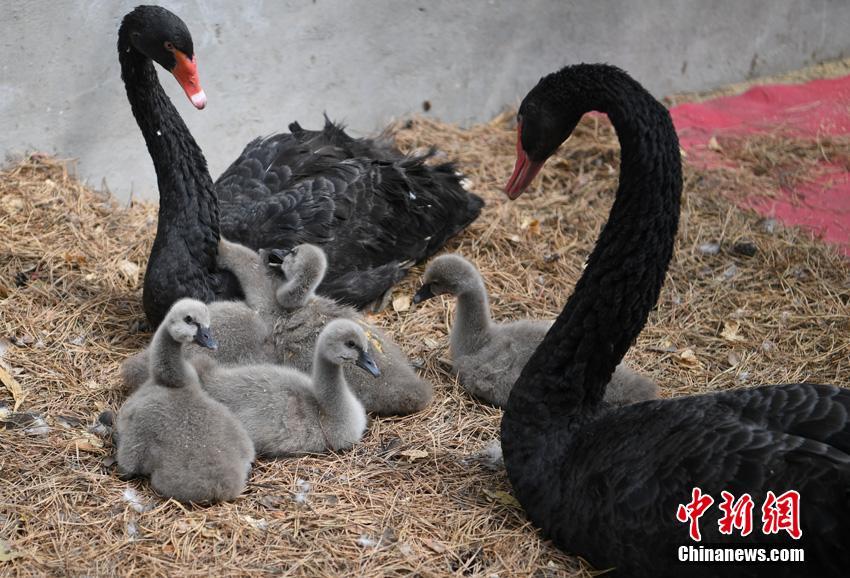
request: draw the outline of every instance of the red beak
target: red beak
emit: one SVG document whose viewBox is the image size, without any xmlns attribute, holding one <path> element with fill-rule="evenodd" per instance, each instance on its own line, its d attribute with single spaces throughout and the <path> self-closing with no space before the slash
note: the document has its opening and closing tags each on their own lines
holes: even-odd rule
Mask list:
<svg viewBox="0 0 850 578">
<path fill-rule="evenodd" d="M 519 197 L 528 186 L 541 169 L 545 161 L 531 161 L 522 146 L 521 141 L 521 123 L 517 128 L 517 157 L 514 170 L 505 188 L 505 192 L 510 199 L 514 200 Z"/>
<path fill-rule="evenodd" d="M 177 63 L 171 72 L 175 77 L 194 106 L 199 109 L 203 109 L 207 102 L 206 96 L 200 85 L 195 58 L 190 59 L 182 52 L 178 50 L 172 50 Z"/>
</svg>

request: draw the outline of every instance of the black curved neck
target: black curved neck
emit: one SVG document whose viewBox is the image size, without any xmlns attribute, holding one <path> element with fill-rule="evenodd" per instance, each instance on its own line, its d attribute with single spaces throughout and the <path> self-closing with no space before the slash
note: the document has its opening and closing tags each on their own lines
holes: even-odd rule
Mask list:
<svg viewBox="0 0 850 578">
<path fill-rule="evenodd" d="M 188 216 L 214 231 L 215 244 L 203 252 L 214 261 L 209 265 L 213 267 L 219 233 L 218 202 L 204 156 L 182 119 L 160 84 L 152 61 L 132 47 L 128 41 L 126 31 L 122 28 L 119 32 L 118 50 L 122 76 L 134 116 L 143 135 L 156 171 L 160 197 L 157 242 L 164 243 L 165 239 L 160 237 L 180 232 L 179 222 Z"/>
<path fill-rule="evenodd" d="M 585 271 L 558 319 L 526 365 L 512 391 L 502 425 L 503 443 L 513 445 L 518 435 L 526 438 L 552 429 L 553 424 L 580 423 L 583 415 L 592 415 L 600 403 L 614 369 L 644 326 L 651 309 L 655 306 L 672 254 L 677 229 L 682 182 L 680 152 L 677 137 L 668 111 L 636 82 L 616 68 L 598 65 L 585 65 L 565 69 L 540 82 L 546 84 L 550 99 L 567 106 L 579 104 L 581 109 L 567 111 L 576 118 L 593 109 L 607 113 L 617 132 L 621 147 L 620 182 L 609 218 L 588 261 Z M 506 461 L 510 447 L 505 447 Z"/>
</svg>

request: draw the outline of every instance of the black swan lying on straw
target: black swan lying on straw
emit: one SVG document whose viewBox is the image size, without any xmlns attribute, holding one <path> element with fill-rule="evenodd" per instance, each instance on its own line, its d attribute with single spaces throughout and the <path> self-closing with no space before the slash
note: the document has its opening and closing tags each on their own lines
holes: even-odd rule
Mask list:
<svg viewBox="0 0 850 578">
<path fill-rule="evenodd" d="M 805 384 L 780 385 L 646 402 L 614 409 L 602 403 L 606 383 L 645 323 L 658 298 L 673 251 L 682 186 L 681 159 L 676 133 L 666 110 L 626 73 L 608 65 L 577 65 L 544 77 L 523 101 L 518 114 L 517 165 L 505 191 L 516 199 L 588 110 L 607 112 L 621 144 L 620 184 L 609 217 L 574 292 L 551 330 L 525 367 L 510 396 L 501 426 L 505 466 L 517 497 L 531 519 L 564 550 L 583 556 L 599 569 L 613 568 L 622 576 L 757 576 L 844 576 L 850 562 L 850 391 L 833 386 Z M 757 545 L 761 542 L 805 549 L 805 564 L 679 565 L 676 547 L 702 544 Z M 755 505 L 751 531 L 745 538 L 737 528 L 730 535 L 719 531 L 721 492 L 731 493 L 736 501 L 748 493 Z M 774 516 L 779 496 L 787 496 L 785 515 L 793 511 L 793 493 L 798 492 L 799 536 L 792 524 L 766 536 L 761 523 L 762 507 Z M 691 541 L 687 519 L 694 488 L 717 501 L 700 519 L 701 543 Z"/>
<path fill-rule="evenodd" d="M 153 62 L 172 72 L 195 106 L 203 109 L 207 99 L 199 84 L 191 35 L 182 20 L 164 8 L 141 5 L 124 17 L 119 32 L 118 49 L 123 81 L 135 116 L 156 169 L 160 194 L 160 208 L 157 234 L 145 276 L 143 303 L 148 320 L 156 326 L 176 299 L 189 296 L 206 302 L 243 296 L 234 276 L 216 268 L 215 257 L 219 235 L 254 248 L 288 249 L 305 241 L 322 246 L 329 258 L 328 276 L 318 292 L 360 308 L 379 297 L 405 274 L 411 265 L 428 257 L 477 217 L 484 202 L 463 188 L 452 164 L 425 165 L 426 156 L 407 157 L 382 142 L 352 139 L 329 121 L 321 132 L 306 131 L 293 123 L 290 133 L 252 141 L 214 185 L 202 152 L 159 83 Z"/>
</svg>

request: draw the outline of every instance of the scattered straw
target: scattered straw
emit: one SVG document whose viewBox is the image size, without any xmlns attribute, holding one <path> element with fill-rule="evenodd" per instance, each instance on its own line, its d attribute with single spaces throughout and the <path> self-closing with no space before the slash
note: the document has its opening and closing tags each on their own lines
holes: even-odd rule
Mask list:
<svg viewBox="0 0 850 578">
<path fill-rule="evenodd" d="M 448 371 L 446 334 L 453 304 L 443 297 L 398 313 L 391 308 L 376 316 L 436 385 L 435 401 L 425 412 L 404 418 L 373 420 L 363 443 L 343 454 L 257 462 L 246 493 L 234 503 L 192 509 L 156 497 L 144 482 L 121 483 L 104 463 L 111 447 L 85 431 L 101 410 L 119 406 L 118 364 L 149 337 L 136 331 L 142 316 L 140 279 L 155 229 L 155 209 L 145 203 L 125 209 L 69 178 L 62 163 L 32 157 L 0 174 L 0 363 L 19 382 L 25 396 L 21 410 L 41 413 L 51 428 L 10 429 L 0 435 L 0 537 L 19 557 L 0 563 L 2 574 L 231 574 L 348 575 L 589 576 L 587 568 L 541 539 L 512 501 L 504 471 L 492 463 L 490 447 L 498 432 L 500 412 L 466 397 Z M 802 232 L 783 228 L 738 209 L 715 193 L 750 184 L 742 171 L 687 169 L 678 247 L 658 306 L 627 360 L 659 381 L 666 396 L 789 381 L 848 383 L 850 270 L 845 259 Z M 553 317 L 566 300 L 609 210 L 617 176 L 618 149 L 611 127 L 604 118 L 588 118 L 519 202 L 506 203 L 500 191 L 514 163 L 514 136 L 508 116 L 465 130 L 419 118 L 397 127 L 397 139 L 407 149 L 434 144 L 461 163 L 475 190 L 489 201 L 480 219 L 449 248 L 471 258 L 484 273 L 496 318 Z M 394 292 L 396 298 L 412 295 L 422 272 L 421 266 Z M 12 395 L 0 388 L 0 402 L 13 403 Z"/>
<path fill-rule="evenodd" d="M 832 175 L 842 180 L 850 170 L 850 137 L 822 135 L 815 139 L 789 135 L 778 129 L 770 133 L 741 136 L 726 136 L 710 140 L 706 151 L 697 150 L 693 155 L 698 166 L 709 164 L 731 169 L 731 173 L 725 189 L 716 191 L 733 199 L 760 197 L 775 197 L 779 194 L 794 196 L 795 190 L 802 182 L 815 180 Z"/>
</svg>

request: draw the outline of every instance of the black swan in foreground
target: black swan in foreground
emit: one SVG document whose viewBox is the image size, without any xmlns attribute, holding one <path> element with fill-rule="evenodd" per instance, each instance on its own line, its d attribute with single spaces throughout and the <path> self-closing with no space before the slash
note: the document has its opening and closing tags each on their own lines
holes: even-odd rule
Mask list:
<svg viewBox="0 0 850 578">
<path fill-rule="evenodd" d="M 643 326 L 657 300 L 674 247 L 682 186 L 681 163 L 677 137 L 667 110 L 626 73 L 609 65 L 576 65 L 544 77 L 524 99 L 518 113 L 518 160 L 505 192 L 513 199 L 519 196 L 549 156 L 568 137 L 584 113 L 593 110 L 607 113 L 617 132 L 621 148 L 620 182 L 610 215 L 571 298 L 521 374 L 510 395 L 501 426 L 504 461 L 516 496 L 531 519 L 563 550 L 580 555 L 599 569 L 613 568 L 622 576 L 824 576 L 841 575 L 850 565 L 850 391 L 835 386 L 804 384 L 780 385 L 653 401 L 613 409 L 602 402 L 606 383 Z M 805 547 L 805 564 L 678 564 L 680 546 L 719 545 Z M 720 531 L 722 492 L 731 493 L 735 502 L 748 493 L 753 502 L 751 531 L 745 538 L 738 527 L 729 535 Z M 695 487 L 716 501 L 699 520 L 701 543 L 690 539 L 688 514 Z M 793 493 L 798 492 L 800 540 L 793 539 Z M 764 534 L 764 517 L 773 531 L 779 519 L 779 533 Z"/>
<path fill-rule="evenodd" d="M 452 164 L 426 165 L 427 156 L 405 156 L 385 143 L 351 138 L 329 121 L 321 132 L 307 131 L 293 123 L 291 132 L 253 141 L 214 186 L 201 151 L 159 83 L 152 61 L 173 73 L 194 105 L 202 109 L 207 102 L 198 80 L 191 35 L 182 20 L 164 8 L 141 5 L 125 16 L 119 30 L 118 49 L 123 79 L 134 116 L 142 132 L 157 173 L 160 201 L 158 228 L 145 275 L 143 303 L 148 320 L 157 326 L 173 302 L 184 296 L 208 302 L 243 297 L 234 275 L 216 268 L 215 259 L 219 235 L 255 249 L 276 248 L 285 250 L 302 243 L 320 244 L 328 255 L 329 269 L 319 293 L 360 308 L 378 298 L 405 274 L 411 265 L 428 257 L 478 216 L 484 201 L 463 189 Z"/>
</svg>

